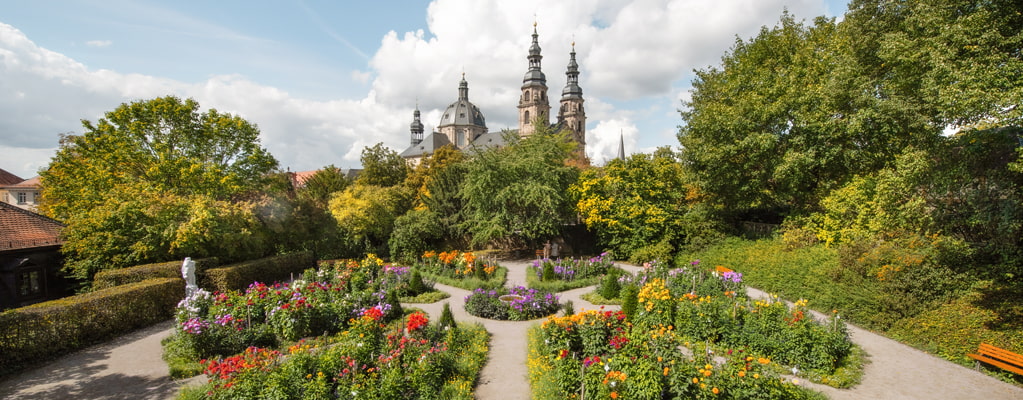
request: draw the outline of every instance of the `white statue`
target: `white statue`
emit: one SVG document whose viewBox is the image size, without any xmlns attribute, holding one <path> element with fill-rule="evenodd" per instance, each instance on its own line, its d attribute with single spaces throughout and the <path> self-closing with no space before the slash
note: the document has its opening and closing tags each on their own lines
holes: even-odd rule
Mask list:
<svg viewBox="0 0 1023 400">
<path fill-rule="evenodd" d="M 195 263 L 190 257 L 186 257 L 181 267 L 182 275 L 186 282 L 186 297 L 192 296 L 198 289 L 195 280 Z"/>
</svg>

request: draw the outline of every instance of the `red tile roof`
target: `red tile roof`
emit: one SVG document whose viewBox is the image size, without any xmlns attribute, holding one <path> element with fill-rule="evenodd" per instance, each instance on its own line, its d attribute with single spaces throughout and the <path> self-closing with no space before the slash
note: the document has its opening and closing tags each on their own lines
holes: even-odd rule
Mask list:
<svg viewBox="0 0 1023 400">
<path fill-rule="evenodd" d="M 0 251 L 52 246 L 62 244 L 63 240 L 59 236 L 64 225 L 50 218 L 4 203 L 0 202 Z"/>
<path fill-rule="evenodd" d="M 311 170 L 313 171 L 289 172 L 292 182 L 292 184 L 295 188 L 304 187 L 307 180 L 318 172 L 320 170 Z"/>
<path fill-rule="evenodd" d="M 0 186 L 9 185 L 15 184 L 23 181 L 23 179 L 5 170 L 0 169 Z"/>
</svg>

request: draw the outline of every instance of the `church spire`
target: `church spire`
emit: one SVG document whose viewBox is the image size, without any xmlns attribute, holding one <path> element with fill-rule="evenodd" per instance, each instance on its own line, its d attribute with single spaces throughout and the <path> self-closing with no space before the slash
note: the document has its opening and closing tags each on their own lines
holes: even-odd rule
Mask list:
<svg viewBox="0 0 1023 400">
<path fill-rule="evenodd" d="M 523 79 L 522 92 L 519 104 L 519 136 L 530 136 L 534 131 L 534 122 L 538 121 L 545 126 L 549 124 L 550 112 L 550 103 L 547 95 L 548 89 L 545 76 L 541 69 L 541 50 L 538 41 L 537 25 L 534 21 L 534 31 L 532 35 L 532 41 L 527 58 L 528 62 L 528 69 Z"/>
<path fill-rule="evenodd" d="M 460 82 L 458 91 L 459 93 L 458 99 L 461 100 L 468 101 L 468 86 L 467 82 L 465 78 L 465 72 L 462 73 L 462 78 Z"/>
<path fill-rule="evenodd" d="M 411 139 L 411 145 L 417 145 L 423 141 L 424 127 L 421 121 L 421 114 L 418 108 L 418 101 L 416 107 L 413 114 L 413 121 L 410 125 Z"/>
<path fill-rule="evenodd" d="M 566 73 L 567 78 L 565 87 L 563 91 L 562 101 L 570 99 L 581 99 L 583 94 L 581 88 L 578 83 L 579 73 L 579 67 L 576 59 L 575 44 L 573 41 L 572 45 L 572 49 L 570 53 L 570 58 Z"/>
</svg>

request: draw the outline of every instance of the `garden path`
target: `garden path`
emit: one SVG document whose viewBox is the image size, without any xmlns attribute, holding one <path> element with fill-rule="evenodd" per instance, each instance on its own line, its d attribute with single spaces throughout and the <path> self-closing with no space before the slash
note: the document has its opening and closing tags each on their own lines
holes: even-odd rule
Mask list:
<svg viewBox="0 0 1023 400">
<path fill-rule="evenodd" d="M 201 382 L 202 377 L 176 382 L 167 377 L 167 367 L 160 357 L 162 350 L 159 341 L 171 333 L 171 320 L 129 334 L 109 342 L 91 347 L 0 381 L 0 399 L 174 399 L 179 386 Z M 808 384 L 834 400 L 857 399 L 972 399 L 995 400 L 1023 399 L 1023 389 L 1003 382 L 968 368 L 940 359 L 879 335 L 850 325 L 849 329 L 852 339 L 870 355 L 861 384 L 851 389 L 841 390 L 819 385 Z M 428 312 L 432 320 L 439 317 L 444 303 L 448 302 L 457 321 L 481 322 L 492 333 L 490 358 L 481 374 L 476 396 L 481 399 L 529 399 L 529 388 L 526 365 L 527 348 L 526 332 L 535 321 L 523 322 L 485 320 L 468 315 L 462 306 L 462 299 L 470 293 L 466 290 L 438 284 L 437 288 L 451 294 L 451 298 L 432 304 L 408 304 Z M 509 270 L 508 286 L 526 284 L 525 273 L 530 261 L 502 261 Z M 561 299 L 574 301 L 576 311 L 600 308 L 578 297 L 591 291 L 591 287 L 562 292 Z M 762 292 L 751 288 L 749 292 L 752 297 L 767 296 Z M 634 271 L 640 268 L 623 266 Z"/>
</svg>

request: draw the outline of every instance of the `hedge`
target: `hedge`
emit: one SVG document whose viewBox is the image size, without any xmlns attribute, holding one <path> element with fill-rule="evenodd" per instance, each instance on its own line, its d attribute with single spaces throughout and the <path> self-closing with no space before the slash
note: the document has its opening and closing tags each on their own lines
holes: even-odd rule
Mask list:
<svg viewBox="0 0 1023 400">
<path fill-rule="evenodd" d="M 158 278 L 96 291 L 0 312 L 0 375 L 18 371 L 32 364 L 56 358 L 69 352 L 139 328 L 148 326 L 172 318 L 175 307 L 184 294 L 184 280 L 180 278 Z"/>
<path fill-rule="evenodd" d="M 181 278 L 181 268 L 183 260 L 146 264 L 125 268 L 101 271 L 94 276 L 93 289 L 98 290 L 146 280 L 156 278 Z M 218 259 L 214 257 L 195 259 L 197 277 L 207 270 L 219 265 Z"/>
<path fill-rule="evenodd" d="M 312 251 L 306 251 L 247 261 L 216 268 L 206 270 L 199 286 L 211 291 L 225 292 L 231 290 L 241 290 L 247 288 L 252 282 L 270 282 L 287 280 L 293 275 L 300 276 L 304 270 L 317 267 L 316 258 Z"/>
</svg>

